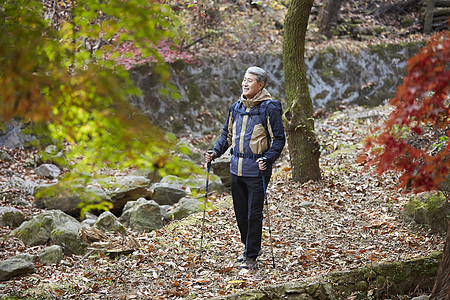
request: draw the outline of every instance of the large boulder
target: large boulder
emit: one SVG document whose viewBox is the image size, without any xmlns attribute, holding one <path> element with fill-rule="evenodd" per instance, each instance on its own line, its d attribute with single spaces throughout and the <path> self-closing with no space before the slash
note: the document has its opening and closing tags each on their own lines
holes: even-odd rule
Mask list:
<svg viewBox="0 0 450 300">
<path fill-rule="evenodd" d="M 411 198 L 404 208 L 404 219 L 412 220 L 419 224 L 424 224 L 435 230 L 445 232 L 447 228 L 447 223 L 450 218 L 450 204 L 445 195 L 441 192 L 425 192 Z"/>
<path fill-rule="evenodd" d="M 113 207 L 111 211 L 116 214 L 122 212 L 123 208 L 128 201 L 134 201 L 142 197 L 146 198 L 149 197 L 151 180 L 143 176 L 131 175 L 127 175 L 129 176 L 124 176 L 112 178 L 110 180 L 114 188 L 108 192 L 112 203 L 113 203 Z"/>
<path fill-rule="evenodd" d="M 60 210 L 70 215 L 79 217 L 81 211 L 81 207 L 85 204 L 92 204 L 99 203 L 103 201 L 111 201 L 110 197 L 107 194 L 102 188 L 95 185 L 85 185 L 79 181 L 75 181 L 71 182 L 62 182 L 52 185 L 42 185 L 35 188 L 35 198 L 36 196 L 35 206 L 38 208 L 54 210 Z"/>
<path fill-rule="evenodd" d="M 194 196 L 199 193 L 204 193 L 206 186 L 206 179 L 207 175 L 202 176 L 200 175 L 193 175 L 188 178 L 182 178 L 171 175 L 163 177 L 160 183 L 168 183 L 178 185 L 178 188 L 185 190 L 188 194 L 190 193 L 194 195 Z M 215 191 L 219 192 L 223 192 L 227 190 L 225 186 L 222 183 L 221 179 L 217 176 L 213 174 L 210 174 L 208 184 L 208 191 L 210 192 Z M 228 173 L 228 181 L 229 179 L 229 171 Z"/>
<path fill-rule="evenodd" d="M 6 129 L 4 134 L 0 136 L 0 148 L 5 147 L 11 149 L 19 148 L 23 148 L 29 146 L 31 142 L 36 141 L 36 137 L 32 135 L 26 134 L 22 130 L 26 128 L 26 126 L 17 121 L 12 121 L 6 125 Z"/>
<path fill-rule="evenodd" d="M 148 197 L 149 194 L 150 180 L 143 176 L 127 175 L 129 176 L 109 177 L 101 179 L 87 178 L 87 181 L 82 179 L 69 182 L 62 182 L 52 185 L 43 185 L 35 189 L 35 195 L 36 199 L 35 206 L 39 208 L 52 209 L 58 209 L 73 216 L 79 216 L 83 205 L 88 204 L 97 204 L 105 201 L 112 203 L 113 207 L 109 210 L 116 214 L 120 214 L 124 206 L 127 202 L 136 200 L 142 197 Z"/>
<path fill-rule="evenodd" d="M 188 178 L 181 178 L 177 176 L 169 175 L 162 178 L 160 182 L 156 183 L 151 186 L 151 191 L 150 198 L 161 205 L 175 205 L 183 198 L 189 195 L 194 196 L 194 197 L 205 192 L 206 184 L 206 176 L 193 175 Z M 213 174 L 211 174 L 208 183 L 208 192 L 216 191 L 221 192 L 227 191 L 226 187 L 224 186 L 219 178 Z"/>
<path fill-rule="evenodd" d="M 160 206 L 155 201 L 151 200 L 147 200 L 144 198 L 140 198 L 139 200 L 133 201 L 128 202 L 124 207 L 122 216 L 118 219 L 121 223 L 134 229 L 140 232 L 148 232 L 153 230 L 158 229 L 163 227 L 163 217 Z"/>
<path fill-rule="evenodd" d="M 179 200 L 187 195 L 187 192 L 183 189 L 181 185 L 176 183 L 172 183 L 160 182 L 161 183 L 156 183 L 151 186 L 151 191 L 150 198 L 154 200 L 157 203 L 161 205 L 172 205 L 176 204 Z"/>
<path fill-rule="evenodd" d="M 25 274 L 32 273 L 36 272 L 33 262 L 21 258 L 13 257 L 0 262 L 0 281 L 5 281 L 10 279 L 13 277 Z"/>
<path fill-rule="evenodd" d="M 106 232 L 113 232 L 123 234 L 127 233 L 125 228 L 119 221 L 117 217 L 113 214 L 111 212 L 107 211 L 107 212 L 102 213 L 94 223 L 94 227 Z"/>
<path fill-rule="evenodd" d="M 192 214 L 199 212 L 202 210 L 203 202 L 199 201 L 198 199 L 192 198 L 183 198 L 172 208 L 174 209 L 169 210 L 165 213 L 165 217 L 170 220 L 179 220 L 187 217 Z"/>
<path fill-rule="evenodd" d="M 21 225 L 25 220 L 25 217 L 23 213 L 19 210 L 13 207 L 0 207 L 0 226 L 4 226 L 17 227 Z"/>
<path fill-rule="evenodd" d="M 26 221 L 19 227 L 12 232 L 17 236 L 26 244 L 31 246 L 42 245 L 49 243 L 62 246 L 64 253 L 69 254 L 84 254 L 87 244 L 82 241 L 79 235 L 79 232 L 81 225 L 76 219 L 59 210 L 49 210 L 44 212 L 28 221 Z"/>
</svg>

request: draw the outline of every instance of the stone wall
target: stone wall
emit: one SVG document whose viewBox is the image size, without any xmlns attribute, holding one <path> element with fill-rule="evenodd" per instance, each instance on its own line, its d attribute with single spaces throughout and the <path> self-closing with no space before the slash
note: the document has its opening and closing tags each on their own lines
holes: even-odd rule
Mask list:
<svg viewBox="0 0 450 300">
<path fill-rule="evenodd" d="M 283 65 L 281 54 L 245 54 L 234 57 L 208 58 L 194 64 L 188 64 L 177 62 L 171 65 L 171 81 L 180 97 L 177 101 L 171 96 L 157 91 L 160 86 L 157 76 L 146 65 L 132 69 L 131 76 L 143 93 L 141 97 L 133 97 L 132 101 L 145 112 L 154 123 L 177 134 L 190 133 L 202 135 L 211 132 L 218 133 L 226 118 L 228 106 L 239 98 L 241 81 L 246 68 L 255 65 L 262 67 L 269 73 L 268 89 L 274 98 L 285 103 Z M 401 84 L 406 73 L 406 60 L 417 52 L 423 44 L 417 43 L 409 44 L 381 45 L 360 49 L 340 49 L 329 48 L 316 53 L 307 52 L 306 67 L 312 100 L 315 108 L 324 107 L 333 109 L 342 102 L 371 106 L 378 105 L 393 97 L 397 86 Z"/>
</svg>

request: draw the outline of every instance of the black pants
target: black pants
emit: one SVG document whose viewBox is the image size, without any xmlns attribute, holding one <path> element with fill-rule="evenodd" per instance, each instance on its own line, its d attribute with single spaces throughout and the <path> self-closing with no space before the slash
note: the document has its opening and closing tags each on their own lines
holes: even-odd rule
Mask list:
<svg viewBox="0 0 450 300">
<path fill-rule="evenodd" d="M 244 177 L 231 174 L 231 188 L 236 219 L 241 236 L 241 241 L 245 246 L 244 255 L 251 258 L 256 258 L 261 248 L 262 224 L 263 218 L 264 196 L 262 177 Z M 270 175 L 265 177 L 266 189 L 270 179 Z"/>
</svg>

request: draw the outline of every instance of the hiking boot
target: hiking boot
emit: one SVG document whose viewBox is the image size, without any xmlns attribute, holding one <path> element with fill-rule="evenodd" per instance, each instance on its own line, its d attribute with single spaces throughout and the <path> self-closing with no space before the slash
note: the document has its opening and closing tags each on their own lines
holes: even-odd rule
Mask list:
<svg viewBox="0 0 450 300">
<path fill-rule="evenodd" d="M 246 257 L 244 254 L 241 254 L 241 255 L 237 257 L 236 261 L 239 262 L 243 262 Z M 262 248 L 258 253 L 258 256 L 260 256 L 263 252 Z"/>
<path fill-rule="evenodd" d="M 254 269 L 256 266 L 257 260 L 256 258 L 252 258 L 246 257 L 245 259 L 239 267 L 239 269 Z"/>
<path fill-rule="evenodd" d="M 245 258 L 246 258 L 244 254 L 241 254 L 241 255 L 237 257 L 236 261 L 239 262 L 243 262 Z"/>
</svg>

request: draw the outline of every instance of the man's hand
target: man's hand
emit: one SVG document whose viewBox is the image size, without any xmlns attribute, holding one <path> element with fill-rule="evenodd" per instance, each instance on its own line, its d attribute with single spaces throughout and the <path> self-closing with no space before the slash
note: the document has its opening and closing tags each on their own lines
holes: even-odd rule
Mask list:
<svg viewBox="0 0 450 300">
<path fill-rule="evenodd" d="M 210 150 L 208 150 L 205 154 L 205 161 L 206 163 L 210 163 L 212 160 L 216 158 L 216 155 L 214 151 Z"/>
<path fill-rule="evenodd" d="M 262 171 L 266 170 L 267 166 L 267 158 L 265 157 L 260 157 L 262 158 L 258 158 L 256 161 L 259 165 L 259 169 Z"/>
</svg>

